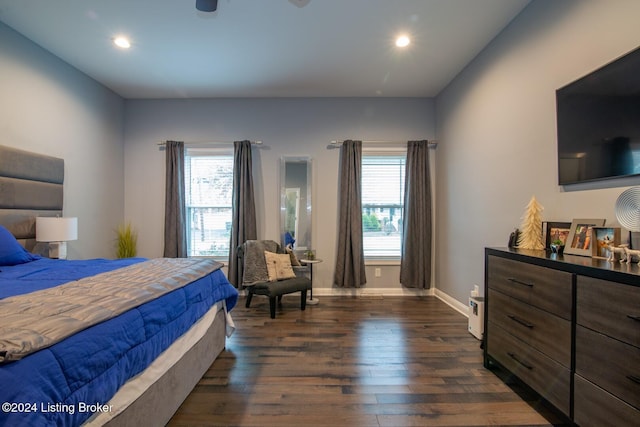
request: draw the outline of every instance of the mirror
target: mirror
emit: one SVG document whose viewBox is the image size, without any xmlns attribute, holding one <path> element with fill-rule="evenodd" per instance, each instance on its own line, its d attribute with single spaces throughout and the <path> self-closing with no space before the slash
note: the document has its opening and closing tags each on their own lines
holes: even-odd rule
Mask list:
<svg viewBox="0 0 640 427">
<path fill-rule="evenodd" d="M 281 244 L 283 248 L 292 242 L 293 250 L 300 251 L 312 249 L 311 242 L 311 161 L 309 157 L 282 157 L 281 162 L 281 174 L 280 178 L 281 202 L 280 206 L 281 212 L 280 228 L 281 232 Z"/>
</svg>

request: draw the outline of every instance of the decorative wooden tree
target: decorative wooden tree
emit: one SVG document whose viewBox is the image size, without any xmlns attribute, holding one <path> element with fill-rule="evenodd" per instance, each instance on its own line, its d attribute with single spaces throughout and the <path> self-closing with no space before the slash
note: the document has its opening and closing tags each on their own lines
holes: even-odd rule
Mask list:
<svg viewBox="0 0 640 427">
<path fill-rule="evenodd" d="M 540 250 L 545 248 L 542 238 L 542 212 L 544 209 L 538 202 L 533 195 L 522 219 L 522 223 L 518 243 L 519 248 Z"/>
</svg>

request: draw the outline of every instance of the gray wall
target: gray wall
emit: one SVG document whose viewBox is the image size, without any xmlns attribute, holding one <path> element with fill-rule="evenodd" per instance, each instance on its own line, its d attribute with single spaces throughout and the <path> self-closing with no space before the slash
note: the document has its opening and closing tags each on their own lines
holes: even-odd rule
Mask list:
<svg viewBox="0 0 640 427">
<path fill-rule="evenodd" d="M 543 215 L 545 220 L 570 221 L 574 218 L 606 218 L 609 225 L 616 224 L 614 204 L 625 185 L 639 185 L 638 179 L 606 184 L 619 187 L 602 189 L 600 185 L 581 186 L 579 191 L 557 186 L 555 90 L 637 47 L 640 43 L 637 18 L 640 14 L 640 4 L 637 0 L 579 1 L 538 0 L 531 3 L 455 80 L 437 99 L 438 129 L 438 166 L 436 183 L 438 192 L 436 254 L 436 280 L 440 290 L 460 301 L 465 301 L 474 284 L 483 284 L 483 251 L 485 246 L 506 246 L 509 233 L 520 224 L 528 201 L 534 195 L 545 208 Z"/>
<path fill-rule="evenodd" d="M 68 244 L 68 258 L 113 257 L 114 231 L 122 220 L 124 208 L 124 171 L 122 134 L 124 102 L 120 97 L 6 26 L 0 22 L 0 144 L 65 159 L 65 180 L 64 215 L 79 217 L 79 239 Z"/>
<path fill-rule="evenodd" d="M 260 237 L 279 238 L 278 195 L 279 160 L 282 155 L 313 157 L 314 247 L 325 262 L 316 266 L 317 287 L 331 287 L 336 239 L 338 150 L 326 150 L 329 140 L 351 138 L 400 140 L 435 137 L 437 122 L 436 233 L 436 287 L 463 304 L 472 286 L 483 282 L 483 249 L 487 246 L 504 246 L 510 231 L 519 225 L 526 205 L 533 194 L 543 204 L 545 220 L 569 220 L 579 217 L 605 217 L 608 224 L 615 224 L 614 202 L 626 186 L 640 184 L 637 180 L 620 182 L 618 187 L 585 186 L 579 191 L 556 186 L 555 90 L 640 45 L 636 19 L 640 14 L 640 3 L 634 0 L 582 1 L 535 0 L 452 83 L 435 101 L 428 99 L 290 99 L 124 100 L 0 23 L 0 143 L 64 158 L 67 166 L 65 214 L 80 217 L 80 239 L 69 245 L 70 258 L 113 257 L 114 228 L 126 219 L 140 232 L 140 255 L 151 257 L 162 255 L 164 156 L 155 143 L 168 139 L 192 141 L 250 139 L 263 139 L 265 147 L 255 151 Z M 398 286 L 396 266 L 384 267 L 380 280 L 368 268 L 369 288 Z"/>
<path fill-rule="evenodd" d="M 384 140 L 403 141 L 413 139 L 433 139 L 435 135 L 434 101 L 430 99 L 410 98 L 338 98 L 280 98 L 276 99 L 202 99 L 180 100 L 127 100 L 125 110 L 125 216 L 139 232 L 139 247 L 141 255 L 150 257 L 161 256 L 163 247 L 164 165 L 164 152 L 158 149 L 157 142 L 169 139 L 197 142 L 202 141 L 231 141 L 240 139 L 261 140 L 264 146 L 253 150 L 259 237 L 279 241 L 280 201 L 279 176 L 281 156 L 311 156 L 313 163 L 313 198 L 312 241 L 318 257 L 325 260 L 314 267 L 314 289 L 332 287 L 337 228 L 337 194 L 339 150 L 326 149 L 331 140 L 352 138 L 368 140 Z M 372 271 L 368 272 L 369 286 L 400 289 L 398 266 L 384 266 L 382 277 L 376 280 Z"/>
</svg>

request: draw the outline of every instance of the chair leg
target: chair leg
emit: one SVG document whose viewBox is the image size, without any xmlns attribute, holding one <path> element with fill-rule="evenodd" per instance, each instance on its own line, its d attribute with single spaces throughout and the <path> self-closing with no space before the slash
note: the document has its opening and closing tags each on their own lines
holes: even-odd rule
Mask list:
<svg viewBox="0 0 640 427">
<path fill-rule="evenodd" d="M 275 296 L 273 297 L 269 297 L 270 311 L 270 315 L 271 319 L 275 319 L 276 313 L 276 298 Z"/>
<path fill-rule="evenodd" d="M 283 296 L 284 295 L 280 295 L 276 298 L 278 298 L 278 304 L 282 304 L 281 303 Z"/>
<path fill-rule="evenodd" d="M 307 290 L 306 289 L 301 291 L 301 309 L 303 312 L 306 308 L 307 292 Z"/>
<path fill-rule="evenodd" d="M 250 307 L 250 304 L 253 296 L 253 292 L 250 290 L 249 289 L 246 299 L 245 307 L 248 308 Z"/>
</svg>

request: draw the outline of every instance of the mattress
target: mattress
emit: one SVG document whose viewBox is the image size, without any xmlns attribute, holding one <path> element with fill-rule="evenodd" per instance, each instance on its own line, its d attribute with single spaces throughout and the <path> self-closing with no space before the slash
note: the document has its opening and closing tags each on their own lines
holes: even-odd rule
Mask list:
<svg viewBox="0 0 640 427">
<path fill-rule="evenodd" d="M 0 425 L 23 426 L 45 425 L 66 426 L 80 425 L 96 412 L 110 411 L 108 402 L 124 383 L 141 372 L 217 303 L 222 301 L 230 311 L 237 302 L 238 292 L 229 283 L 220 269 L 194 281 L 155 300 L 145 303 L 114 318 L 90 327 L 51 346 L 18 360 L 0 366 L 0 401 L 3 405 L 0 414 Z M 2 267 L 0 271 L 0 299 L 57 286 L 78 279 L 130 265 L 145 260 L 138 258 L 123 260 L 105 260 L 73 261 L 42 259 L 11 267 Z"/>
</svg>

